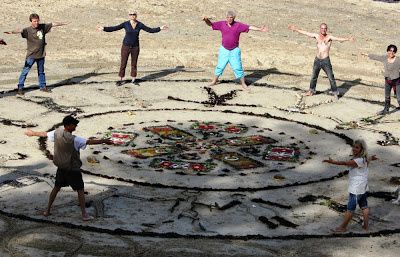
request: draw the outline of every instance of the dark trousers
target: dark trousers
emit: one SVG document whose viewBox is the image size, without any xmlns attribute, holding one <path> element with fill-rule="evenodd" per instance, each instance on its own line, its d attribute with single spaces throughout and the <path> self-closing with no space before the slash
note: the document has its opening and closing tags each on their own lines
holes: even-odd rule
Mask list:
<svg viewBox="0 0 400 257">
<path fill-rule="evenodd" d="M 336 94 L 337 92 L 338 94 L 336 83 L 333 72 L 332 66 L 329 57 L 322 59 L 320 59 L 316 57 L 314 61 L 312 75 L 310 83 L 310 91 L 315 92 L 316 90 L 316 86 L 319 74 L 321 69 L 323 69 L 326 74 L 327 75 L 330 82 L 331 87 L 331 91 Z"/>
<path fill-rule="evenodd" d="M 390 78 L 385 78 L 385 102 L 389 102 L 390 104 L 390 99 L 391 89 L 393 88 L 395 95 L 396 93 L 398 103 L 399 103 L 400 106 L 400 78 L 399 78 L 392 80 L 388 79 Z"/>
<path fill-rule="evenodd" d="M 131 76 L 136 78 L 137 74 L 137 62 L 140 50 L 139 47 L 140 46 L 134 47 L 123 45 L 122 45 L 121 50 L 121 62 L 120 66 L 119 77 L 125 77 L 125 71 L 127 64 L 129 56 L 130 54 L 131 56 Z"/>
</svg>

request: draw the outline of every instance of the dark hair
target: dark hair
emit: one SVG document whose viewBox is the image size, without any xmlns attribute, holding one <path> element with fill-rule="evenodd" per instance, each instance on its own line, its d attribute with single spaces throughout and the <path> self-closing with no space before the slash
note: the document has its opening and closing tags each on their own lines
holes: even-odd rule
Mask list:
<svg viewBox="0 0 400 257">
<path fill-rule="evenodd" d="M 397 51 L 397 47 L 394 45 L 392 44 L 387 47 L 387 51 L 391 50 L 392 48 L 393 50 L 393 52 L 396 53 Z"/>
<path fill-rule="evenodd" d="M 38 14 L 34 13 L 32 13 L 31 15 L 30 13 L 29 20 L 32 21 L 34 19 L 40 19 Z"/>
<path fill-rule="evenodd" d="M 65 117 L 64 118 L 62 122 L 64 126 L 71 125 L 78 125 L 79 121 L 79 120 L 76 119 L 70 115 L 69 115 Z"/>
</svg>

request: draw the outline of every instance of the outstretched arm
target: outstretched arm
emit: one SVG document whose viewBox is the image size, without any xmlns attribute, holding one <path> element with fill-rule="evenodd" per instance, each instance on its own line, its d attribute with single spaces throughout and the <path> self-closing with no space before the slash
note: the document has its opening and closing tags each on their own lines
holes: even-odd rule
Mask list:
<svg viewBox="0 0 400 257">
<path fill-rule="evenodd" d="M 14 29 L 16 30 L 8 31 L 3 32 L 6 34 L 20 34 L 22 31 L 22 29 Z"/>
<path fill-rule="evenodd" d="M 67 25 L 70 23 L 64 22 L 53 22 L 52 25 L 54 27 Z"/>
<path fill-rule="evenodd" d="M 269 30 L 267 26 L 263 25 L 261 27 L 251 26 L 249 26 L 249 30 L 251 30 L 263 32 L 268 32 Z"/>
<path fill-rule="evenodd" d="M 353 160 L 345 161 L 336 161 L 330 158 L 329 159 L 323 160 L 323 162 L 327 162 L 328 163 L 337 165 L 353 167 L 353 168 L 358 167 L 357 163 Z"/>
<path fill-rule="evenodd" d="M 161 31 L 163 29 L 161 28 L 166 29 L 167 27 L 168 26 L 164 25 L 160 27 L 152 28 L 145 26 L 147 25 L 142 24 L 141 30 L 142 29 L 147 32 L 150 33 L 156 33 Z"/>
<path fill-rule="evenodd" d="M 346 37 L 340 37 L 330 36 L 330 39 L 333 40 L 341 42 L 349 41 L 354 42 L 355 40 L 356 39 L 352 36 Z"/>
<path fill-rule="evenodd" d="M 105 27 L 101 26 L 97 26 L 97 30 L 99 31 L 112 32 L 120 30 L 124 28 L 124 23 L 122 23 L 116 26 Z"/>
<path fill-rule="evenodd" d="M 209 17 L 204 16 L 203 19 L 203 20 L 208 26 L 212 26 L 212 22 L 211 22 Z"/>
<path fill-rule="evenodd" d="M 47 132 L 41 131 L 34 131 L 29 129 L 27 130 L 26 130 L 24 134 L 27 136 L 32 137 L 32 136 L 41 137 L 47 137 Z"/>
<path fill-rule="evenodd" d="M 88 139 L 86 142 L 87 145 L 91 145 L 102 144 L 112 145 L 114 143 L 111 140 L 107 139 Z"/>
<path fill-rule="evenodd" d="M 388 58 L 387 57 L 386 55 L 379 55 L 373 54 L 361 53 L 361 56 L 369 58 L 369 59 L 381 62 L 386 62 L 384 61 Z"/>
<path fill-rule="evenodd" d="M 294 31 L 307 36 L 310 37 L 315 38 L 319 35 L 315 33 L 311 33 L 300 29 L 295 27 L 295 25 L 291 24 L 289 26 L 288 24 L 288 29 L 292 31 Z"/>
</svg>

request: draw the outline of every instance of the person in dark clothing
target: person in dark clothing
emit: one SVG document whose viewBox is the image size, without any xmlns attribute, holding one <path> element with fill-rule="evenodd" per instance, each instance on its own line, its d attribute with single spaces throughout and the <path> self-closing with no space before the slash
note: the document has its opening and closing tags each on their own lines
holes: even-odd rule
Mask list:
<svg viewBox="0 0 400 257">
<path fill-rule="evenodd" d="M 54 142 L 54 153 L 52 157 L 54 163 L 57 167 L 56 178 L 54 188 L 50 194 L 47 209 L 42 214 L 49 217 L 52 205 L 61 187 L 71 186 L 73 190 L 77 191 L 80 208 L 81 208 L 82 220 L 87 221 L 93 219 L 86 211 L 85 205 L 84 184 L 82 177 L 81 170 L 82 161 L 81 163 L 79 149 L 86 149 L 86 145 L 103 144 L 114 144 L 109 139 L 85 139 L 71 134 L 76 128 L 79 122 L 78 120 L 71 116 L 66 116 L 63 120 L 63 127 L 61 127 L 49 132 L 43 132 L 28 130 L 24 134 L 28 136 L 47 137 L 49 141 Z"/>
<path fill-rule="evenodd" d="M 149 33 L 157 33 L 168 28 L 166 25 L 160 26 L 162 27 L 150 28 L 148 27 L 141 22 L 137 20 L 137 12 L 130 12 L 129 15 L 129 20 L 122 23 L 116 26 L 105 27 L 99 26 L 96 28 L 100 31 L 111 32 L 120 30 L 124 28 L 126 33 L 122 43 L 121 52 L 121 63 L 119 73 L 120 81 L 117 82 L 117 86 L 121 85 L 122 81 L 125 76 L 125 71 L 129 55 L 131 55 L 131 71 L 132 83 L 134 83 L 137 76 L 137 62 L 140 50 L 139 41 L 139 34 L 141 30 L 143 30 Z"/>
</svg>

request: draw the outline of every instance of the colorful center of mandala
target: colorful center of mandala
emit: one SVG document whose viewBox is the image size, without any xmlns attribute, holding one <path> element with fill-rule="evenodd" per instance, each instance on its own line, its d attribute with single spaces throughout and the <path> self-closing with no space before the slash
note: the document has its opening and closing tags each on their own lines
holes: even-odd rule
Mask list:
<svg viewBox="0 0 400 257">
<path fill-rule="evenodd" d="M 117 162 L 127 164 L 133 160 L 136 168 L 149 168 L 156 171 L 165 170 L 178 170 L 187 174 L 194 173 L 226 172 L 228 168 L 240 170 L 263 168 L 272 170 L 293 168 L 293 164 L 298 164 L 300 158 L 308 158 L 305 144 L 291 136 L 289 141 L 284 133 L 273 133 L 271 129 L 261 129 L 254 126 L 250 128 L 242 124 L 190 121 L 188 125 L 178 123 L 173 125 L 151 126 L 146 126 L 139 129 L 133 125 L 116 130 L 112 129 L 102 134 L 102 137 L 111 139 L 115 146 L 99 151 L 104 155 L 109 151 L 122 153 L 123 158 Z M 103 159 L 111 159 L 105 155 Z"/>
</svg>

